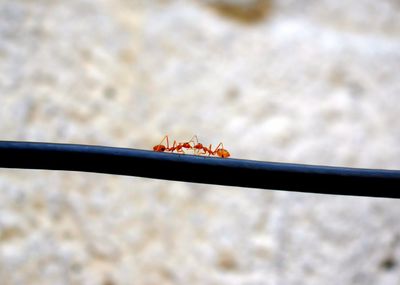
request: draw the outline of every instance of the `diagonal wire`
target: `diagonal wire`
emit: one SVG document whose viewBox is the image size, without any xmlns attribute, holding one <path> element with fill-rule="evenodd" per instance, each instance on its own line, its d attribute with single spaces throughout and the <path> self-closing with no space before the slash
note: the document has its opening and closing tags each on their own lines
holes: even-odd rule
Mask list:
<svg viewBox="0 0 400 285">
<path fill-rule="evenodd" d="M 98 146 L 33 142 L 0 141 L 0 167 L 7 168 L 38 169 L 78 171 L 103 173 L 200 183 L 257 188 L 329 194 L 400 198 L 400 170 L 365 169 L 308 165 L 236 159 L 225 159 L 210 157 L 164 153 L 134 149 Z"/>
</svg>

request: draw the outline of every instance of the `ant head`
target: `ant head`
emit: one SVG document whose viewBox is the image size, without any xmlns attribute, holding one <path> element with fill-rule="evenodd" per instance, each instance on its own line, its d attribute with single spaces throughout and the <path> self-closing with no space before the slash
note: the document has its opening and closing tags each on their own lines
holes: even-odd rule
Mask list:
<svg viewBox="0 0 400 285">
<path fill-rule="evenodd" d="M 187 142 L 186 142 L 182 144 L 182 147 L 185 148 L 189 148 L 189 149 L 193 147 Z"/>
<path fill-rule="evenodd" d="M 216 153 L 217 153 L 218 156 L 222 158 L 226 158 L 230 157 L 230 154 L 227 150 L 223 149 L 218 149 Z"/>
<path fill-rule="evenodd" d="M 153 147 L 153 151 L 160 152 L 164 152 L 166 149 L 167 148 L 163 145 L 157 145 Z"/>
<path fill-rule="evenodd" d="M 196 149 L 203 149 L 203 145 L 201 143 L 197 143 L 194 147 Z"/>
</svg>

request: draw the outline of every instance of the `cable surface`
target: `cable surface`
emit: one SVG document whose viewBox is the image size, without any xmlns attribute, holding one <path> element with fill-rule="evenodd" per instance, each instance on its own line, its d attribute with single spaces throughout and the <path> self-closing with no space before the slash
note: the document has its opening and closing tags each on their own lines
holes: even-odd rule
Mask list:
<svg viewBox="0 0 400 285">
<path fill-rule="evenodd" d="M 329 194 L 395 198 L 400 198 L 400 170 L 386 170 L 320 166 L 235 159 L 224 159 L 212 157 L 164 153 L 142 150 L 123 148 L 84 145 L 28 142 L 0 141 L 0 167 L 5 168 L 38 169 L 76 171 L 103 173 L 200 183 L 233 186 Z"/>
</svg>

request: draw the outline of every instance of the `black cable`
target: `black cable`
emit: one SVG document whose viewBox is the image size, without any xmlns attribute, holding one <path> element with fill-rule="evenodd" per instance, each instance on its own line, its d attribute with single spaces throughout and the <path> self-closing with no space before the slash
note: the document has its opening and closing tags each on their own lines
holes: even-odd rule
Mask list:
<svg viewBox="0 0 400 285">
<path fill-rule="evenodd" d="M 172 180 L 201 183 L 281 190 L 330 194 L 400 198 L 400 170 L 385 170 L 319 166 L 234 159 L 227 159 L 211 157 L 165 153 L 133 149 L 97 146 L 65 144 L 26 142 L 0 141 L 0 167 L 9 168 L 43 169 L 94 172 Z"/>
</svg>

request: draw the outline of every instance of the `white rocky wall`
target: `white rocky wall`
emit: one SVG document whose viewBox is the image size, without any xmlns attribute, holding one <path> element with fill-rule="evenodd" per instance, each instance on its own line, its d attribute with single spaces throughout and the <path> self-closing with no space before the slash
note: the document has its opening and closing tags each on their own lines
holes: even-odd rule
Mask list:
<svg viewBox="0 0 400 285">
<path fill-rule="evenodd" d="M 196 133 L 205 144 L 223 142 L 235 158 L 383 168 L 400 168 L 400 128 L 398 122 L 400 110 L 400 6 L 398 1 L 241 1 L 235 0 L 173 1 L 17 0 L 0 2 L 0 139 L 98 144 L 149 149 L 167 133 L 175 139 L 184 140 Z M 0 169 L 0 284 L 305 284 L 400 284 L 400 209 L 398 200 L 316 195 L 212 186 L 93 174 Z"/>
</svg>

